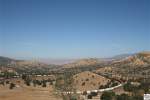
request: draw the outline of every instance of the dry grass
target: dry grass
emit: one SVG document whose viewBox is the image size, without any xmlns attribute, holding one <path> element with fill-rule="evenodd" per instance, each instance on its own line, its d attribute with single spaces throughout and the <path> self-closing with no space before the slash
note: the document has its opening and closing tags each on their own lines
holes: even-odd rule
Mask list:
<svg viewBox="0 0 150 100">
<path fill-rule="evenodd" d="M 62 100 L 61 98 L 56 96 L 55 94 L 54 96 L 54 91 L 52 87 L 53 86 L 45 87 L 47 88 L 37 87 L 31 87 L 33 86 L 28 87 L 24 85 L 23 85 L 19 87 L 13 88 L 15 89 L 10 90 L 8 86 L 1 86 L 0 84 L 0 100 Z"/>
<path fill-rule="evenodd" d="M 104 85 L 108 83 L 107 82 L 111 81 L 110 80 L 104 77 L 88 71 L 87 71 L 80 73 L 74 76 L 74 84 L 76 85 L 76 89 L 79 90 L 83 91 L 88 90 L 100 89 L 99 88 L 100 85 Z"/>
</svg>

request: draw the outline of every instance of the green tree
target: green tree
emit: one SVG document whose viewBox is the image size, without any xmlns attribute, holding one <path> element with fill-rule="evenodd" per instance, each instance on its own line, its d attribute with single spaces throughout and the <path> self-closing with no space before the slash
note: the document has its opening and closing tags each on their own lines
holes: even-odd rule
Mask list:
<svg viewBox="0 0 150 100">
<path fill-rule="evenodd" d="M 127 82 L 123 87 L 125 91 L 131 92 L 136 88 L 129 82 Z"/>
<path fill-rule="evenodd" d="M 31 80 L 30 79 L 26 79 L 25 82 L 26 85 L 29 86 L 30 86 Z"/>
<path fill-rule="evenodd" d="M 120 94 L 122 95 L 117 95 L 116 98 L 118 100 L 130 100 L 130 96 L 129 96 L 126 94 Z"/>
<path fill-rule="evenodd" d="M 46 87 L 46 81 L 44 79 L 42 82 L 42 87 Z"/>
<path fill-rule="evenodd" d="M 111 92 L 104 92 L 101 96 L 101 100 L 113 100 L 114 96 L 115 98 L 115 93 L 110 91 Z"/>
<path fill-rule="evenodd" d="M 87 97 L 88 99 L 92 99 L 92 95 L 90 93 Z"/>
<path fill-rule="evenodd" d="M 149 92 L 150 84 L 149 82 L 142 82 L 140 86 L 139 87 L 139 88 L 144 90 L 145 93 L 148 93 Z"/>
<path fill-rule="evenodd" d="M 23 81 L 24 80 L 28 77 L 24 74 L 22 76 Z"/>
<path fill-rule="evenodd" d="M 15 84 L 14 83 L 10 83 L 9 89 L 13 89 L 15 86 Z"/>
</svg>

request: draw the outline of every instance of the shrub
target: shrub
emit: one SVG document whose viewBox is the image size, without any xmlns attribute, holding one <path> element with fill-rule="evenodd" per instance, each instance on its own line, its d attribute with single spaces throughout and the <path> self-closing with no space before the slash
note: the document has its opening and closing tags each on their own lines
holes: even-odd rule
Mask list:
<svg viewBox="0 0 150 100">
<path fill-rule="evenodd" d="M 31 82 L 28 78 L 26 81 L 25 79 L 25 84 L 28 86 L 30 86 L 30 82 Z"/>
<path fill-rule="evenodd" d="M 9 89 L 13 89 L 15 86 L 15 84 L 14 83 L 10 83 Z"/>
<path fill-rule="evenodd" d="M 6 81 L 6 84 L 9 84 L 9 81 Z"/>
<path fill-rule="evenodd" d="M 100 84 L 99 89 L 104 89 L 106 87 L 102 85 L 101 86 Z"/>
<path fill-rule="evenodd" d="M 24 80 L 28 77 L 27 76 L 23 74 L 22 77 L 23 81 Z"/>
<path fill-rule="evenodd" d="M 46 81 L 42 80 L 44 81 L 42 82 L 42 84 L 43 82 L 42 87 L 46 87 Z"/>
<path fill-rule="evenodd" d="M 92 95 L 90 93 L 87 97 L 88 99 L 92 99 Z"/>
<path fill-rule="evenodd" d="M 83 82 L 82 85 L 83 87 L 85 84 L 85 82 Z"/>
<path fill-rule="evenodd" d="M 41 85 L 43 83 L 41 81 L 37 80 L 36 79 L 36 84 Z"/>
<path fill-rule="evenodd" d="M 83 95 L 87 95 L 87 91 L 85 91 L 84 90 Z"/>
<path fill-rule="evenodd" d="M 113 82 L 111 86 L 112 87 L 117 86 L 119 84 L 117 82 Z"/>
<path fill-rule="evenodd" d="M 86 80 L 87 81 L 89 81 L 88 77 Z"/>
<path fill-rule="evenodd" d="M 96 76 L 92 75 L 92 79 L 93 78 Z"/>
<path fill-rule="evenodd" d="M 97 96 L 99 94 L 96 92 L 91 92 L 92 97 L 93 96 Z"/>
</svg>

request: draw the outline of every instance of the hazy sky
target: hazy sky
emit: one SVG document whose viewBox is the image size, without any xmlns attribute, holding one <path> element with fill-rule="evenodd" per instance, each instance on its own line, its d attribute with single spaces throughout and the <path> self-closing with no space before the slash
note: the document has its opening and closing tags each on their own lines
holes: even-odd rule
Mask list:
<svg viewBox="0 0 150 100">
<path fill-rule="evenodd" d="M 0 55 L 11 57 L 21 57 L 28 58 L 32 57 L 49 58 L 74 58 L 97 57 L 107 57 L 123 53 L 130 53 L 142 51 L 146 51 L 150 50 L 150 0 L 0 0 Z"/>
</svg>

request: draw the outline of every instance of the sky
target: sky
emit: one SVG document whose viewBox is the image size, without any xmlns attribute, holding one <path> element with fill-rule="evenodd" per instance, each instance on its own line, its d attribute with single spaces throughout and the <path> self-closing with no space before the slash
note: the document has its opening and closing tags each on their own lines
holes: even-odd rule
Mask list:
<svg viewBox="0 0 150 100">
<path fill-rule="evenodd" d="M 150 51 L 150 0 L 0 0 L 0 55 L 3 56 L 19 58 L 79 58 L 96 57 L 101 58 L 106 57 L 110 57 L 114 55 L 126 53 L 133 53 L 143 51 Z"/>
</svg>

